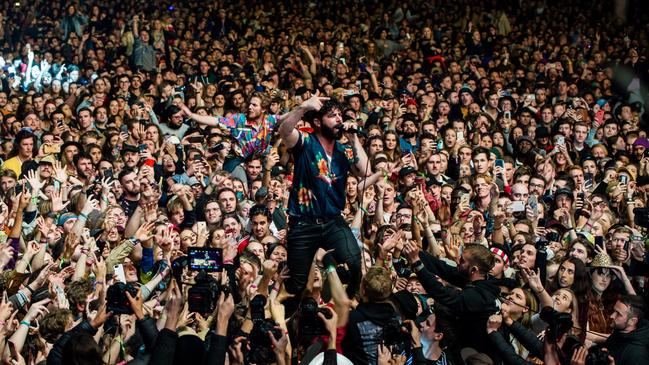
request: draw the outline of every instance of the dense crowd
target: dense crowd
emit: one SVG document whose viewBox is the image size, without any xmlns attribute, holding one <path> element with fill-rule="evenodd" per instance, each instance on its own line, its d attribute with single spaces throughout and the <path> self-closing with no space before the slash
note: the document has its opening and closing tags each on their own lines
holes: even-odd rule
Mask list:
<svg viewBox="0 0 649 365">
<path fill-rule="evenodd" d="M 181 1 L 27 2 L 2 0 L 0 10 L 0 362 L 4 364 L 437 364 L 649 364 L 648 276 L 649 113 L 648 19 L 640 1 L 387 1 Z"/>
</svg>

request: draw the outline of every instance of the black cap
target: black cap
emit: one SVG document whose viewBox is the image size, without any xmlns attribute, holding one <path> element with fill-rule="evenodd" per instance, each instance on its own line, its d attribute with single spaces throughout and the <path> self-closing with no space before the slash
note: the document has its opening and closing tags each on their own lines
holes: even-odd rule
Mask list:
<svg viewBox="0 0 649 365">
<path fill-rule="evenodd" d="M 402 168 L 401 168 L 399 172 L 399 177 L 402 178 L 408 175 L 409 174 L 418 172 L 417 171 L 417 170 L 411 166 L 406 166 Z"/>
</svg>

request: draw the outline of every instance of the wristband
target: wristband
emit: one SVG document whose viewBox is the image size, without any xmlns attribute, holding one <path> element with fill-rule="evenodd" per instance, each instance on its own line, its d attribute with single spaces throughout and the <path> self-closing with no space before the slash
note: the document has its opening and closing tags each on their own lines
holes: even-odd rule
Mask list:
<svg viewBox="0 0 649 365">
<path fill-rule="evenodd" d="M 38 203 L 38 196 L 33 196 L 31 199 L 31 203 L 35 205 Z"/>
<path fill-rule="evenodd" d="M 88 218 L 87 214 L 86 214 L 82 212 L 82 213 L 79 214 L 79 218 L 83 218 L 87 220 Z"/>
<path fill-rule="evenodd" d="M 24 325 L 28 327 L 31 327 L 31 323 L 23 320 L 24 321 L 20 321 L 19 323 L 20 325 Z"/>
<path fill-rule="evenodd" d="M 326 270 L 327 274 L 329 274 L 336 271 L 336 266 L 332 265 L 329 265 Z"/>
<path fill-rule="evenodd" d="M 233 260 L 229 259 L 228 260 L 224 260 L 223 262 L 224 266 L 226 264 L 231 264 L 229 265 L 233 264 Z"/>
<path fill-rule="evenodd" d="M 25 287 L 32 295 L 34 294 L 34 290 L 29 287 L 29 285 L 25 286 Z"/>
</svg>

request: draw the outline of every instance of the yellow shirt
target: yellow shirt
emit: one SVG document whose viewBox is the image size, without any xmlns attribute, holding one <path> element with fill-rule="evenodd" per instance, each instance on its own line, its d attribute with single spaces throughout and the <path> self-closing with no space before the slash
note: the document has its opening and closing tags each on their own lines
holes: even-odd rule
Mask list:
<svg viewBox="0 0 649 365">
<path fill-rule="evenodd" d="M 15 172 L 17 176 L 20 176 L 21 172 L 22 165 L 22 161 L 17 157 L 19 156 L 15 156 L 3 162 L 2 168 L 11 170 Z"/>
</svg>

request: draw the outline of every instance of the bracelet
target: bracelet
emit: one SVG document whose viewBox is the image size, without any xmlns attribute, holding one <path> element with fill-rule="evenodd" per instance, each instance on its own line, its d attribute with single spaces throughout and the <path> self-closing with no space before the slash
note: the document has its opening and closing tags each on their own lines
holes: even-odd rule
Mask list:
<svg viewBox="0 0 649 365">
<path fill-rule="evenodd" d="M 31 323 L 23 320 L 19 322 L 20 325 L 24 325 L 28 327 L 31 327 Z"/>
<path fill-rule="evenodd" d="M 104 285 L 104 281 L 96 281 L 94 282 L 95 286 L 98 285 Z"/>
<path fill-rule="evenodd" d="M 34 294 L 34 290 L 27 285 L 27 286 L 24 287 L 33 295 Z"/>
<path fill-rule="evenodd" d="M 233 260 L 231 259 L 227 259 L 229 260 L 225 260 L 224 259 L 223 264 L 233 264 Z"/>
<path fill-rule="evenodd" d="M 534 294 L 538 294 L 536 295 L 543 293 L 545 290 L 545 288 L 543 288 L 539 291 L 538 292 L 534 291 Z"/>
<path fill-rule="evenodd" d="M 331 266 L 328 266 L 326 270 L 327 274 L 329 274 L 336 271 L 336 267 L 333 265 L 329 265 Z"/>
<path fill-rule="evenodd" d="M 360 208 L 360 209 L 363 213 L 368 214 L 369 214 L 367 210 L 365 208 L 361 207 Z"/>
</svg>

